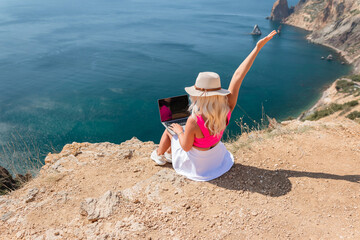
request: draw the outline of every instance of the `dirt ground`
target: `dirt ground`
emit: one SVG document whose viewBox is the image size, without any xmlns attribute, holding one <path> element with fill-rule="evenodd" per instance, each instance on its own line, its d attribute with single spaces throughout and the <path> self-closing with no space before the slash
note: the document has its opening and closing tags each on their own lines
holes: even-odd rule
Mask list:
<svg viewBox="0 0 360 240">
<path fill-rule="evenodd" d="M 217 179 L 207 182 L 196 182 L 185 178 L 174 171 L 170 164 L 163 166 L 155 166 L 149 156 L 156 145 L 151 142 L 142 142 L 134 138 L 119 145 L 108 143 L 91 144 L 87 143 L 75 143 L 65 146 L 62 153 L 49 155 L 38 177 L 29 182 L 22 188 L 0 198 L 0 231 L 2 239 L 261 239 L 360 239 L 360 124 L 345 118 L 332 121 L 301 122 L 296 120 L 285 122 L 272 130 L 253 132 L 243 135 L 234 142 L 225 144 L 235 157 L 235 164 L 229 172 Z M 110 190 L 114 201 L 108 199 L 103 203 L 98 202 L 96 206 L 101 217 L 95 220 L 82 213 L 81 206 L 87 198 L 99 199 Z M 34 188 L 38 190 L 36 194 L 30 195 Z"/>
</svg>

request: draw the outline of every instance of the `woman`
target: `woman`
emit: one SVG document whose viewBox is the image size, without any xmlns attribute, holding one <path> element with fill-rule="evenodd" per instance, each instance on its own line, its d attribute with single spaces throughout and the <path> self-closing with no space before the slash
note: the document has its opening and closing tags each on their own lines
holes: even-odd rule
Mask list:
<svg viewBox="0 0 360 240">
<path fill-rule="evenodd" d="M 229 170 L 232 166 L 234 162 L 233 155 L 228 151 L 221 141 L 223 133 L 230 120 L 231 114 L 236 105 L 239 91 L 242 81 L 252 65 L 257 55 L 261 49 L 276 33 L 275 29 L 266 37 L 258 41 L 256 46 L 245 60 L 241 64 L 235 72 L 231 80 L 228 90 L 221 88 L 220 79 L 218 74 L 211 72 L 203 72 L 199 73 L 194 86 L 185 88 L 185 90 L 190 96 L 191 103 L 190 107 L 191 115 L 188 119 L 184 131 L 180 125 L 175 123 L 170 125 L 170 129 L 177 134 L 173 137 L 166 129 L 161 138 L 158 149 L 152 151 L 151 158 L 159 165 L 163 165 L 167 162 L 171 162 L 176 172 L 196 181 L 208 181 L 220 176 Z"/>
</svg>

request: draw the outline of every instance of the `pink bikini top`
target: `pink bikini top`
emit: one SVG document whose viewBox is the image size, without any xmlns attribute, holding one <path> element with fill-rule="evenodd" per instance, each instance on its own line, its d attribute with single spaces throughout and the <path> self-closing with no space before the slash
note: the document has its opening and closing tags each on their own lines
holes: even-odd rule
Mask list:
<svg viewBox="0 0 360 240">
<path fill-rule="evenodd" d="M 200 114 L 197 117 L 197 123 L 201 130 L 204 136 L 203 138 L 196 138 L 195 136 L 193 145 L 197 147 L 203 148 L 207 148 L 212 146 L 218 142 L 221 138 L 225 129 L 220 132 L 219 136 L 210 135 L 209 131 L 206 127 L 205 122 Z M 226 127 L 229 123 L 229 122 L 231 115 L 231 111 L 229 111 L 227 115 L 227 122 Z"/>
</svg>

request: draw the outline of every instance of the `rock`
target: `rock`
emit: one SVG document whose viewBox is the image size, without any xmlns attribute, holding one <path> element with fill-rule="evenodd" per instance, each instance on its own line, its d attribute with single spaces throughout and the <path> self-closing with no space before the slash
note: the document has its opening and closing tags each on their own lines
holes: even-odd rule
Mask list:
<svg viewBox="0 0 360 240">
<path fill-rule="evenodd" d="M 118 151 L 117 155 L 117 159 L 121 160 L 122 159 L 130 159 L 133 155 L 133 153 L 134 151 L 130 149 L 122 149 Z"/>
<path fill-rule="evenodd" d="M 68 199 L 68 193 L 65 191 L 61 191 L 53 195 L 56 196 L 56 200 L 57 202 L 66 203 L 66 202 Z"/>
<path fill-rule="evenodd" d="M 81 147 L 83 146 L 87 146 L 87 143 L 80 143 L 74 142 L 71 144 L 66 144 L 59 155 L 61 156 L 59 157 L 66 157 L 70 155 L 74 155 L 75 157 L 80 154 L 82 153 Z"/>
<path fill-rule="evenodd" d="M 51 169 L 52 169 L 58 172 L 71 172 L 75 169 L 65 167 L 66 165 L 69 166 L 73 167 L 82 166 L 88 164 L 85 162 L 80 162 L 74 155 L 70 154 L 65 157 L 63 157 L 58 160 L 53 164 L 51 165 Z"/>
<path fill-rule="evenodd" d="M 288 6 L 287 0 L 277 0 L 274 4 L 272 9 L 271 12 L 270 19 L 274 21 L 280 21 L 289 16 L 290 14 L 290 10 Z"/>
<path fill-rule="evenodd" d="M 57 154 L 48 153 L 48 154 L 45 159 L 45 164 L 51 164 L 58 160 L 59 159 L 59 155 Z"/>
<path fill-rule="evenodd" d="M 249 34 L 253 35 L 261 35 L 262 34 L 260 29 L 258 25 L 256 24 L 254 27 L 253 31 Z"/>
<path fill-rule="evenodd" d="M 80 214 L 84 216 L 87 216 L 88 220 L 93 221 L 95 221 L 102 218 L 106 218 L 110 216 L 111 215 L 113 211 L 115 206 L 118 204 L 119 200 L 118 196 L 112 192 L 108 190 L 105 194 L 98 199 L 91 198 L 87 198 L 81 203 L 80 208 Z"/>
<path fill-rule="evenodd" d="M 34 188 L 30 190 L 29 191 L 25 199 L 25 203 L 26 203 L 30 202 L 34 200 L 36 195 L 39 191 L 37 188 Z"/>
<path fill-rule="evenodd" d="M 0 220 L 5 221 L 6 221 L 11 217 L 12 217 L 14 213 L 15 212 L 11 211 L 9 212 L 8 212 L 4 214 L 0 217 Z"/>
<path fill-rule="evenodd" d="M 321 60 L 324 60 L 326 58 L 323 56 L 322 55 Z"/>
<path fill-rule="evenodd" d="M 346 62 L 341 62 L 341 65 L 344 65 L 345 63 Z"/>
<path fill-rule="evenodd" d="M 332 54 L 329 54 L 326 58 L 326 60 L 330 61 L 334 59 L 333 58 Z"/>
<path fill-rule="evenodd" d="M 12 177 L 8 170 L 3 167 L 0 166 L 0 195 L 4 194 L 8 191 L 11 190 L 15 190 L 16 188 L 16 182 Z"/>
</svg>

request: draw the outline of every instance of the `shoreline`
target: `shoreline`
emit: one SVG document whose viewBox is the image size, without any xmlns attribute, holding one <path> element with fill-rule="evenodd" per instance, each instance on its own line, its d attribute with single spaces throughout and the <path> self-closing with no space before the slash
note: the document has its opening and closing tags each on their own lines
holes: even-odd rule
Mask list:
<svg viewBox="0 0 360 240">
<path fill-rule="evenodd" d="M 335 47 L 329 44 L 320 42 L 315 40 L 310 37 L 310 35 L 313 31 L 296 25 L 284 22 L 281 22 L 281 23 L 289 26 L 298 28 L 304 30 L 308 32 L 307 36 L 305 38 L 307 41 L 313 44 L 320 45 L 327 47 L 333 50 L 338 54 L 339 54 L 342 59 L 345 60 L 346 64 L 352 65 L 352 67 L 354 67 L 354 63 L 358 60 L 360 60 L 360 55 L 354 58 L 350 58 L 346 52 Z M 354 70 L 353 68 L 352 71 Z"/>
<path fill-rule="evenodd" d="M 302 27 L 284 22 L 282 22 L 283 24 L 301 29 L 309 32 L 305 38 L 307 41 L 313 44 L 320 45 L 331 49 L 335 51 L 345 62 L 347 64 L 351 66 L 350 74 L 359 74 L 360 69 L 360 55 L 355 58 L 351 59 L 350 58 L 345 51 L 339 49 L 331 45 L 326 43 L 322 43 L 311 38 L 310 36 L 313 31 L 307 29 Z M 304 115 L 312 111 L 321 105 L 323 101 L 323 99 L 327 94 L 330 88 L 334 85 L 337 80 L 341 78 L 347 76 L 345 75 L 346 76 L 341 76 L 330 83 L 323 86 L 325 88 L 320 95 L 314 104 L 310 106 L 312 107 L 306 108 L 294 119 L 298 120 L 301 120 Z"/>
<path fill-rule="evenodd" d="M 351 65 L 351 74 L 360 74 L 360 55 L 354 57 L 350 57 L 344 50 L 341 50 L 336 47 L 324 42 L 318 41 L 315 39 L 311 38 L 311 34 L 313 33 L 313 30 L 308 29 L 304 27 L 286 22 L 286 18 L 280 22 L 283 24 L 301 29 L 307 31 L 308 33 L 305 38 L 307 41 L 313 44 L 321 45 L 325 47 L 327 47 L 333 50 L 343 59 L 345 63 Z"/>
<path fill-rule="evenodd" d="M 320 97 L 316 100 L 314 104 L 312 104 L 310 108 L 308 108 L 304 109 L 300 115 L 296 117 L 296 120 L 300 120 L 300 121 L 306 116 L 313 112 L 319 107 L 323 106 L 324 104 L 324 99 L 330 95 L 330 89 L 334 86 L 335 82 L 340 78 L 338 78 L 330 84 L 326 86 L 326 89 L 321 92 Z"/>
<path fill-rule="evenodd" d="M 356 65 L 356 61 L 360 60 L 360 55 L 354 58 L 349 59 L 351 58 L 346 54 L 346 52 L 335 47 L 331 45 L 330 44 L 317 42 L 317 41 L 310 38 L 310 36 L 307 36 L 306 38 L 309 42 L 327 47 L 337 52 L 344 61 L 345 59 L 346 64 L 352 65 L 351 66 L 352 68 L 351 73 L 355 73 L 353 74 L 359 73 L 355 71 Z"/>
</svg>

